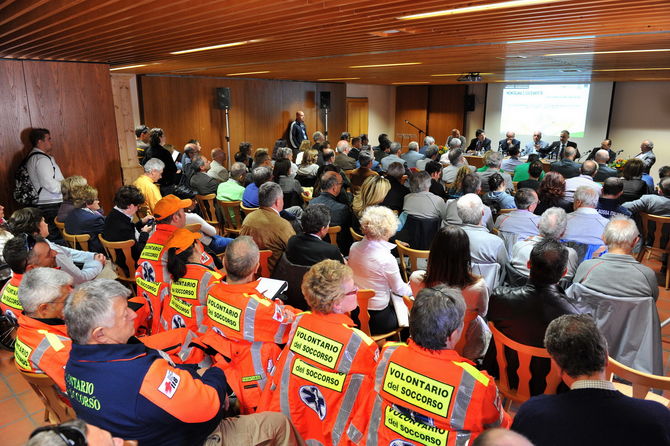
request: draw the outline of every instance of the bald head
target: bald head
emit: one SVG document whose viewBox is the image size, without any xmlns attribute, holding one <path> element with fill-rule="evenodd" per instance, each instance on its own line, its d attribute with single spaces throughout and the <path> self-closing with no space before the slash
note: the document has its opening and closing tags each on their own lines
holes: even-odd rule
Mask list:
<svg viewBox="0 0 670 446">
<path fill-rule="evenodd" d="M 598 165 L 595 161 L 591 160 L 586 160 L 582 165 L 580 170 L 582 175 L 587 175 L 593 177 L 594 177 L 598 169 Z"/>
<path fill-rule="evenodd" d="M 534 446 L 531 442 L 523 436 L 513 431 L 500 428 L 486 430 L 473 441 L 472 446 Z"/>
<path fill-rule="evenodd" d="M 599 164 L 604 164 L 608 162 L 609 160 L 609 153 L 606 149 L 601 149 L 596 152 L 595 159 L 595 161 Z"/>
<path fill-rule="evenodd" d="M 336 150 L 338 153 L 342 153 L 347 154 L 349 151 L 350 147 L 348 141 L 344 140 L 339 140 L 336 146 Z"/>
<path fill-rule="evenodd" d="M 227 279 L 228 283 L 233 282 L 239 283 L 241 282 L 245 283 L 251 280 L 258 267 L 260 258 L 258 247 L 251 236 L 239 236 L 226 246 L 224 264 L 227 275 Z"/>
<path fill-rule="evenodd" d="M 321 177 L 321 188 L 322 190 L 330 193 L 335 196 L 339 195 L 341 190 L 342 182 L 342 178 L 339 173 L 331 171 L 324 173 Z"/>
<path fill-rule="evenodd" d="M 222 165 L 225 161 L 226 155 L 225 157 L 225 152 L 220 148 L 214 148 L 211 153 L 212 159 Z"/>
<path fill-rule="evenodd" d="M 571 146 L 567 146 L 564 150 L 563 154 L 564 158 L 572 160 L 576 157 L 576 150 L 575 148 Z"/>
</svg>

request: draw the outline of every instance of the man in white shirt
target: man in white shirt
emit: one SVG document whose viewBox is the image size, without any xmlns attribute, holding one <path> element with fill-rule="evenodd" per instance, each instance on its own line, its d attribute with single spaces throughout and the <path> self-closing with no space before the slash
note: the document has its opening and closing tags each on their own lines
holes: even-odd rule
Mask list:
<svg viewBox="0 0 670 446">
<path fill-rule="evenodd" d="M 43 211 L 45 220 L 49 227 L 49 240 L 57 240 L 61 239 L 60 233 L 54 223 L 54 219 L 63 200 L 61 189 L 61 182 L 64 178 L 59 167 L 51 155 L 53 148 L 49 130 L 41 128 L 35 128 L 30 131 L 29 138 L 33 148 L 26 163 L 26 167 L 30 180 L 38 194 L 37 207 Z"/>
<path fill-rule="evenodd" d="M 533 135 L 533 140 L 525 145 L 521 153 L 522 158 L 532 154 L 539 153 L 541 149 L 546 149 L 549 145 L 548 143 L 542 140 L 542 133 L 539 131 L 535 131 Z"/>
<path fill-rule="evenodd" d="M 598 170 L 598 164 L 592 160 L 587 160 L 582 165 L 580 169 L 581 175 L 566 180 L 565 197 L 566 201 L 573 201 L 573 197 L 577 189 L 582 186 L 586 186 L 594 190 L 599 196 L 602 186 L 593 180 Z"/>
<path fill-rule="evenodd" d="M 575 192 L 574 197 L 574 212 L 570 213 L 567 218 L 567 227 L 564 235 L 564 239 L 586 244 L 603 245 L 602 237 L 604 230 L 607 225 L 609 220 L 601 216 L 596 209 L 599 199 L 599 192 L 588 186 L 579 186 Z"/>
<path fill-rule="evenodd" d="M 514 242 L 527 237 L 534 236 L 539 234 L 538 224 L 541 216 L 533 214 L 539 200 L 535 190 L 526 188 L 518 189 L 514 199 L 517 209 L 506 214 L 501 215 L 496 219 L 494 227 L 501 233 L 515 234 L 516 238 Z"/>
<path fill-rule="evenodd" d="M 214 148 L 211 153 L 212 160 L 209 171 L 207 171 L 207 175 L 222 182 L 226 182 L 229 177 L 229 172 L 224 166 L 226 156 L 224 151 L 220 148 Z"/>
</svg>

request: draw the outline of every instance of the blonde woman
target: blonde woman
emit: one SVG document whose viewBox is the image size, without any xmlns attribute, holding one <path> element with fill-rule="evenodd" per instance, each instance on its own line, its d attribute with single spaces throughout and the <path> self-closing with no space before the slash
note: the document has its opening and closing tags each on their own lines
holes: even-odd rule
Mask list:
<svg viewBox="0 0 670 446">
<path fill-rule="evenodd" d="M 360 289 L 371 289 L 375 290 L 375 296 L 369 300 L 370 328 L 372 334 L 385 333 L 398 328 L 398 320 L 391 299 L 391 293 L 401 296 L 412 294 L 411 288 L 401 277 L 397 261 L 390 251 L 396 246 L 387 241 L 395 234 L 398 226 L 398 218 L 389 208 L 378 206 L 372 206 L 364 209 L 360 223 L 364 238 L 351 246 L 348 263 L 354 273 L 354 281 Z"/>
<path fill-rule="evenodd" d="M 103 232 L 105 224 L 105 218 L 100 212 L 100 207 L 97 189 L 89 185 L 85 185 L 72 189 L 72 196 L 75 209 L 70 213 L 65 221 L 65 232 L 75 235 L 88 234 L 92 237 L 89 242 L 89 251 L 94 252 L 104 253 L 104 250 L 99 240 L 98 235 Z"/>
<path fill-rule="evenodd" d="M 300 181 L 303 186 L 313 186 L 319 167 L 317 163 L 318 152 L 310 147 L 308 151 L 298 153 L 298 158 L 302 158 L 298 168 L 296 178 Z M 304 184 L 304 183 L 311 182 L 311 184 Z"/>
<path fill-rule="evenodd" d="M 370 176 L 364 181 L 359 193 L 354 197 L 352 205 L 353 210 L 356 220 L 360 220 L 365 209 L 371 206 L 378 205 L 383 201 L 391 187 L 390 181 L 380 176 Z M 359 229 L 358 221 L 354 221 L 354 230 Z"/>
<path fill-rule="evenodd" d="M 466 175 L 472 173 L 468 165 L 464 165 L 457 170 L 456 178 L 449 189 L 446 192 L 449 198 L 458 198 L 463 195 L 463 181 Z"/>
<path fill-rule="evenodd" d="M 295 161 L 297 165 L 301 165 L 305 155 L 307 154 L 306 152 L 312 148 L 311 144 L 309 140 L 303 140 L 300 145 L 296 156 L 296 160 Z"/>
<path fill-rule="evenodd" d="M 75 175 L 66 178 L 61 181 L 61 192 L 63 196 L 63 201 L 58 211 L 57 218 L 60 222 L 64 222 L 69 214 L 75 207 L 71 195 L 71 191 L 77 187 L 87 185 L 87 179 L 79 175 Z"/>
</svg>

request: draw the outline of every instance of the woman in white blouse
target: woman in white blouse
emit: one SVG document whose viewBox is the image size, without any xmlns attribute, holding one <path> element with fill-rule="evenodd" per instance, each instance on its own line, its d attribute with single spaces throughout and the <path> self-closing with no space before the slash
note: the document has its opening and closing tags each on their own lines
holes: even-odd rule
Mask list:
<svg viewBox="0 0 670 446">
<path fill-rule="evenodd" d="M 360 223 L 364 238 L 351 246 L 348 262 L 354 273 L 354 282 L 361 289 L 375 289 L 375 296 L 369 301 L 370 327 L 372 334 L 386 333 L 398 328 L 398 321 L 390 297 L 392 292 L 398 296 L 411 295 L 411 290 L 408 284 L 404 282 L 401 276 L 396 258 L 389 252 L 396 246 L 388 242 L 389 238 L 395 234 L 398 224 L 398 217 L 388 208 L 380 206 L 370 206 L 363 212 Z"/>
</svg>

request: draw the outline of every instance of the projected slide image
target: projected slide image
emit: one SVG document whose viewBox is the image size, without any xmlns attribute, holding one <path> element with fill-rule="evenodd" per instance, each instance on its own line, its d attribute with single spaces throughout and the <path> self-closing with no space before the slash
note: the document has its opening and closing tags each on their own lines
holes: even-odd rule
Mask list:
<svg viewBox="0 0 670 446">
<path fill-rule="evenodd" d="M 509 85 L 504 88 L 503 93 L 500 127 L 501 132 L 514 131 L 519 135 L 532 135 L 534 131 L 539 130 L 548 135 L 558 135 L 562 129 L 569 129 L 572 138 L 585 136 L 584 135 L 590 88 L 590 84 L 560 84 L 534 85 Z"/>
</svg>

